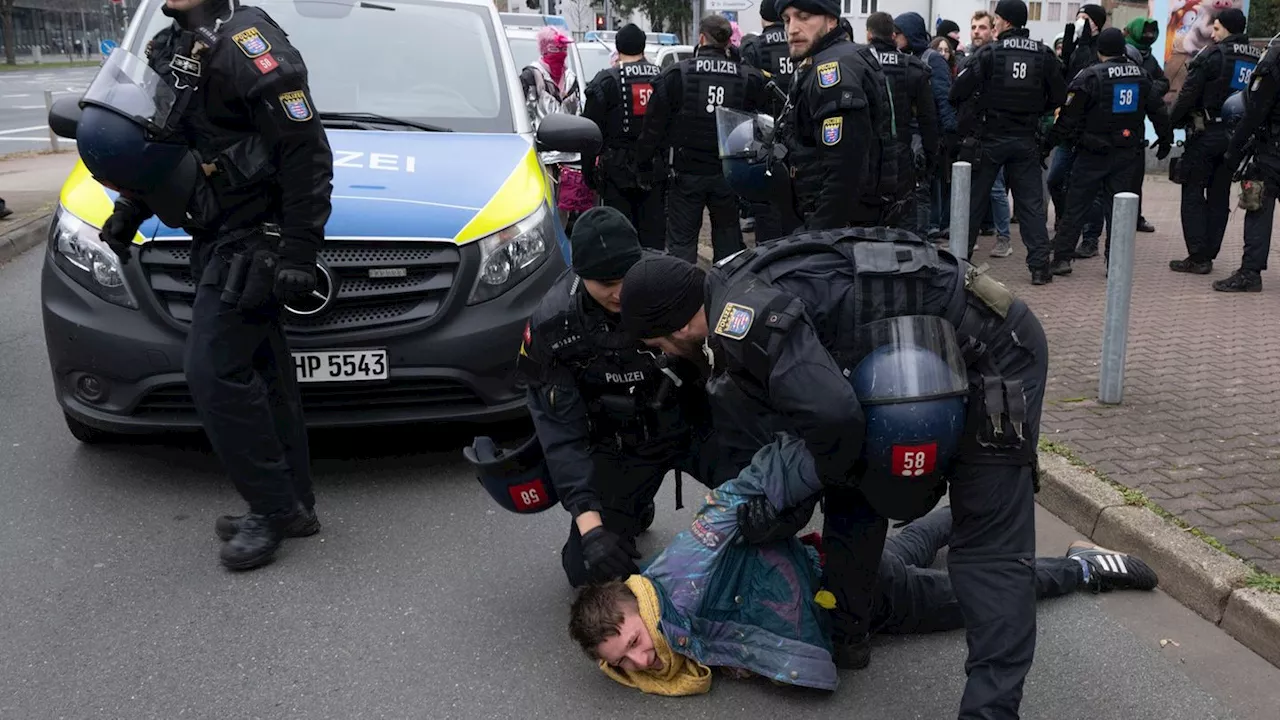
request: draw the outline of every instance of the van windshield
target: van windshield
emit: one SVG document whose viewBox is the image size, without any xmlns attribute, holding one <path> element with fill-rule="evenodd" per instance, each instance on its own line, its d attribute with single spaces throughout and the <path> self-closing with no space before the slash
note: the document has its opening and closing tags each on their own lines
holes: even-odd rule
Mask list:
<svg viewBox="0 0 1280 720">
<path fill-rule="evenodd" d="M 412 121 L 460 132 L 515 133 L 510 99 L 489 8 L 428 0 L 258 0 L 252 4 L 268 13 L 285 31 L 307 64 L 311 93 L 318 113 L 365 113 Z M 148 41 L 172 21 L 160 12 L 163 2 L 150 2 L 140 11 L 149 14 L 130 51 L 142 57 Z"/>
</svg>

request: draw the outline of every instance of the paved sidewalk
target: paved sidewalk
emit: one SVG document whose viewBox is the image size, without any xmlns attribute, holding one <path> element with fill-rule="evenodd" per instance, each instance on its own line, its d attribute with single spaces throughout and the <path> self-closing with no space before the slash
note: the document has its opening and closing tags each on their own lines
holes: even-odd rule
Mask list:
<svg viewBox="0 0 1280 720">
<path fill-rule="evenodd" d="M 0 158 L 0 195 L 14 214 L 0 221 L 0 263 L 7 262 L 47 238 L 49 223 L 48 218 L 57 205 L 60 190 L 79 157 L 73 150 L 59 153 L 29 154 Z"/>
</svg>

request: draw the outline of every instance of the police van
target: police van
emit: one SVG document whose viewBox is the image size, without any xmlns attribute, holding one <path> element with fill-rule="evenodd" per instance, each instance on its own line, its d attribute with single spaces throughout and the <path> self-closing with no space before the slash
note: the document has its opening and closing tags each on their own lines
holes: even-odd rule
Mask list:
<svg viewBox="0 0 1280 720">
<path fill-rule="evenodd" d="M 488 421 L 525 415 L 525 398 L 515 385 L 514 368 L 526 320 L 567 262 L 568 242 L 556 218 L 553 190 L 537 151 L 577 152 L 599 140 L 598 130 L 587 120 L 572 117 L 535 137 L 522 97 L 517 72 L 497 12 L 489 0 L 262 0 L 255 2 L 283 27 L 308 64 L 313 101 L 333 149 L 332 213 L 317 263 L 318 290 L 311 299 L 288 306 L 285 318 L 308 423 L 312 427 L 356 426 L 426 421 Z M 138 231 L 129 262 L 122 264 L 97 235 L 116 198 L 78 163 L 65 183 L 50 231 L 41 289 L 45 334 L 56 394 L 72 435 L 88 443 L 116 433 L 142 433 L 200 427 L 182 371 L 183 346 L 196 287 L 188 266 L 191 241 L 184 231 L 150 220 Z M 121 46 L 141 58 L 148 40 L 169 23 L 160 0 L 142 0 Z"/>
</svg>

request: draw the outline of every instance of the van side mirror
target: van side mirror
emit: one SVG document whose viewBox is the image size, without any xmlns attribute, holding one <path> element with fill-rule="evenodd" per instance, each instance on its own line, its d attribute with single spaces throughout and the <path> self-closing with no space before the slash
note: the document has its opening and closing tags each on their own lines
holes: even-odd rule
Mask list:
<svg viewBox="0 0 1280 720">
<path fill-rule="evenodd" d="M 548 151 L 587 154 L 597 154 L 602 146 L 602 135 L 598 126 L 591 120 L 574 115 L 553 112 L 542 119 L 535 135 L 535 142 L 539 151 Z"/>
<path fill-rule="evenodd" d="M 50 109 L 48 118 L 49 126 L 57 136 L 64 138 L 76 139 L 77 126 L 82 113 L 79 103 L 80 97 L 64 96 L 54 101 Z"/>
</svg>

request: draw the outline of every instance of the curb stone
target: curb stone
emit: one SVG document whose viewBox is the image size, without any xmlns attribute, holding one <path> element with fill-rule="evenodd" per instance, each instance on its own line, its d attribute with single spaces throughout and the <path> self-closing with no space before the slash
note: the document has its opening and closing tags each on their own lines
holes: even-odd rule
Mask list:
<svg viewBox="0 0 1280 720">
<path fill-rule="evenodd" d="M 7 221 L 1 226 L 4 232 L 0 236 L 0 263 L 5 263 L 17 257 L 27 250 L 43 242 L 48 236 L 50 222 L 52 216 L 52 212 L 42 212 L 20 219 L 15 222 Z"/>
<path fill-rule="evenodd" d="M 1161 589 L 1273 664 L 1280 668 L 1280 596 L 1244 587 L 1251 570 L 1245 563 L 1217 550 L 1146 508 L 1127 504 L 1121 494 L 1098 476 L 1073 466 L 1064 459 L 1049 453 L 1039 452 L 1041 488 L 1037 502 L 1099 545 L 1140 556 L 1159 574 Z"/>
</svg>

